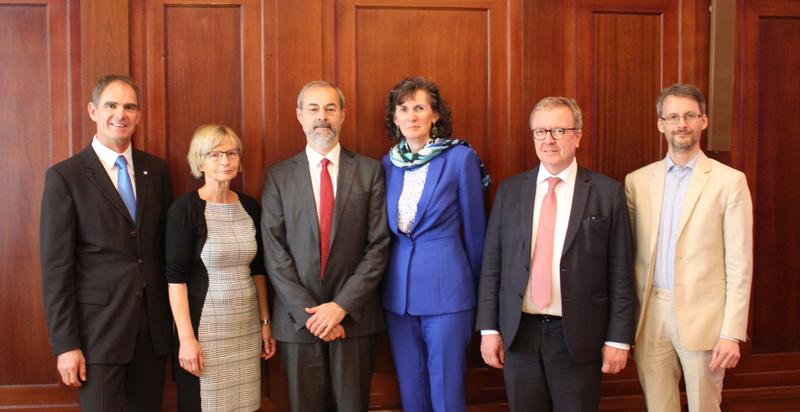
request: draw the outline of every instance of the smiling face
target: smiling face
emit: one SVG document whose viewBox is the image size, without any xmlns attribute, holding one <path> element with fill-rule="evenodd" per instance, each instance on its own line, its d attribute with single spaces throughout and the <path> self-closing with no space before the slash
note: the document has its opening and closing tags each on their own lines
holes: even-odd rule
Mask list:
<svg viewBox="0 0 800 412">
<path fill-rule="evenodd" d="M 575 155 L 582 135 L 580 130 L 567 130 L 559 140 L 555 140 L 549 132 L 543 140 L 534 140 L 535 149 L 540 162 L 552 175 L 556 175 L 571 165 Z M 560 128 L 569 129 L 575 127 L 575 120 L 571 111 L 568 107 L 559 105 L 541 108 L 534 113 L 531 119 L 531 129 L 541 128 L 546 129 Z"/>
<path fill-rule="evenodd" d="M 693 153 L 700 150 L 700 143 L 702 131 L 706 129 L 708 125 L 708 117 L 704 114 L 693 120 L 686 120 L 685 115 L 689 113 L 701 113 L 700 106 L 697 101 L 689 97 L 672 96 L 668 96 L 663 100 L 662 111 L 662 118 L 669 118 L 677 115 L 681 116 L 676 123 L 658 119 L 658 128 L 660 132 L 664 134 L 668 143 L 668 149 L 670 153 L 682 152 Z"/>
<path fill-rule="evenodd" d="M 140 119 L 141 114 L 135 91 L 128 85 L 118 80 L 109 84 L 101 94 L 96 106 L 92 101 L 87 105 L 90 118 L 96 123 L 97 127 L 96 135 L 101 144 L 118 152 L 124 152 L 130 144 L 131 138 Z"/>
<path fill-rule="evenodd" d="M 433 124 L 437 122 L 439 118 L 438 114 L 432 109 L 429 97 L 426 91 L 422 90 L 418 90 L 404 101 L 395 107 L 394 120 L 395 125 L 398 126 L 402 134 L 411 146 L 424 145 L 428 142 Z"/>
<path fill-rule="evenodd" d="M 345 116 L 344 110 L 340 105 L 340 98 L 335 88 L 321 86 L 307 89 L 303 94 L 302 99 L 303 108 L 296 108 L 297 118 L 302 127 L 307 139 L 307 143 L 317 152 L 325 154 L 333 148 L 338 142 L 341 129 Z"/>
</svg>

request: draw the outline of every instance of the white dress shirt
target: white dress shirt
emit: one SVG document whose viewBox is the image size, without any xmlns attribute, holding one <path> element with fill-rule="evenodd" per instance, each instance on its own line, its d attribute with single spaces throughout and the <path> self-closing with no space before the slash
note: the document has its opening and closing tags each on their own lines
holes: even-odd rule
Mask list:
<svg viewBox="0 0 800 412">
<path fill-rule="evenodd" d="M 115 164 L 120 154 L 119 153 L 103 145 L 95 135 L 92 141 L 91 145 L 108 175 L 114 186 L 118 191 L 118 177 L 119 167 Z M 127 169 L 133 189 L 134 197 L 136 197 L 136 184 L 132 154 L 132 146 L 130 143 L 123 154 L 127 162 Z"/>
<path fill-rule="evenodd" d="M 320 184 L 321 162 L 324 157 L 329 160 L 328 169 L 331 179 L 333 188 L 334 200 L 337 192 L 337 185 L 338 169 L 341 151 L 341 146 L 337 143 L 335 147 L 329 151 L 326 155 L 323 155 L 307 145 L 305 150 L 308 160 L 309 167 L 317 214 L 319 220 L 320 198 Z"/>
</svg>

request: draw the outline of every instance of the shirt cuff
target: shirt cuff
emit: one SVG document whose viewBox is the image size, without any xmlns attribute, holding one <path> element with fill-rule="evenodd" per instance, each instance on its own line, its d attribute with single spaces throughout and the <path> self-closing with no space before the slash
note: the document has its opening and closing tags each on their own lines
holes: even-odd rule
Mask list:
<svg viewBox="0 0 800 412">
<path fill-rule="evenodd" d="M 740 343 L 740 340 L 735 338 L 723 335 L 720 335 L 720 338 L 723 339 L 730 340 L 735 342 Z"/>
<path fill-rule="evenodd" d="M 605 344 L 605 345 L 610 347 L 619 349 L 624 350 L 630 350 L 630 344 L 621 343 L 615 342 L 611 342 L 607 341 L 603 343 Z"/>
<path fill-rule="evenodd" d="M 498 335 L 499 333 L 499 331 L 495 330 L 481 330 L 481 336 L 492 335 Z"/>
</svg>

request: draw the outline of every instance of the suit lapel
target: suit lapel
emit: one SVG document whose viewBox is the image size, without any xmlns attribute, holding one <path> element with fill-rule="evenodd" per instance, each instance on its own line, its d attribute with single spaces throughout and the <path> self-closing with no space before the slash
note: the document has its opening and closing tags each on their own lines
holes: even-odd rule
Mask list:
<svg viewBox="0 0 800 412">
<path fill-rule="evenodd" d="M 141 221 L 144 210 L 144 205 L 151 185 L 148 167 L 149 166 L 144 155 L 140 152 L 134 149 L 132 153 L 133 161 L 133 165 L 135 173 L 136 191 L 136 201 L 137 205 L 136 212 L 137 216 L 136 217 L 137 226 Z"/>
<path fill-rule="evenodd" d="M 530 271 L 530 260 L 532 248 L 531 242 L 532 232 L 533 209 L 536 189 L 537 187 L 536 177 L 538 176 L 538 167 L 526 173 L 523 179 L 523 183 L 519 190 L 519 216 L 521 223 L 521 244 L 523 256 L 529 257 L 522 262 L 526 262 L 526 272 Z"/>
<path fill-rule="evenodd" d="M 423 232 L 423 229 L 426 224 L 424 217 L 427 210 L 433 199 L 434 194 L 436 191 L 436 187 L 442 174 L 446 161 L 444 157 L 439 155 L 429 161 L 429 165 L 425 183 L 418 203 L 415 217 L 414 228 L 412 231 L 412 237 L 419 233 Z"/>
<path fill-rule="evenodd" d="M 296 189 L 296 202 L 290 207 L 297 207 L 307 218 L 312 233 L 314 237 L 315 244 L 319 245 L 319 219 L 317 213 L 315 201 L 308 160 L 306 153 L 303 151 L 292 158 L 293 168 L 291 175 L 293 184 Z"/>
<path fill-rule="evenodd" d="M 562 257 L 566 254 L 575 238 L 585 211 L 587 202 L 591 188 L 589 181 L 589 177 L 584 168 L 579 167 L 577 172 L 572 205 L 563 247 L 562 250 Z"/>
<path fill-rule="evenodd" d="M 334 202 L 334 214 L 331 231 L 330 241 L 332 246 L 335 239 L 341 217 L 346 207 L 351 190 L 355 175 L 357 171 L 357 163 L 353 160 L 354 154 L 342 148 L 340 155 L 338 171 L 336 195 Z"/>
<path fill-rule="evenodd" d="M 400 233 L 397 226 L 398 206 L 399 198 L 402 191 L 404 175 L 404 169 L 395 166 L 391 167 L 387 176 L 387 217 L 390 228 L 393 233 Z"/>
<path fill-rule="evenodd" d="M 90 144 L 80 154 L 80 158 L 84 168 L 84 173 L 91 184 L 95 186 L 102 195 L 126 218 L 132 223 L 132 219 L 117 190 L 110 179 L 108 174 Z"/>
<path fill-rule="evenodd" d="M 711 167 L 710 160 L 701 152 L 696 166 L 696 170 L 692 173 L 687 191 L 677 235 L 679 238 L 684 229 L 699 199 L 704 187 L 709 180 Z"/>
<path fill-rule="evenodd" d="M 648 250 L 650 258 L 648 261 L 655 262 L 655 256 L 659 232 L 660 222 L 660 217 L 663 199 L 663 195 L 665 182 L 665 161 L 663 160 L 654 165 L 651 171 L 651 179 L 649 187 L 649 202 L 647 212 L 650 218 L 649 227 L 656 229 L 650 231 L 650 237 L 648 240 Z"/>
</svg>

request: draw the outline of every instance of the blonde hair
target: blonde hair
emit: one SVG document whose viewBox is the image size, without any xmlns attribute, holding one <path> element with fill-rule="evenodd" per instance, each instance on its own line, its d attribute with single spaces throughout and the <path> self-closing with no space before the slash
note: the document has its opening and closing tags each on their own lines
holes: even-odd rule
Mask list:
<svg viewBox="0 0 800 412">
<path fill-rule="evenodd" d="M 193 176 L 199 179 L 204 175 L 199 166 L 203 163 L 203 156 L 217 147 L 225 143 L 234 143 L 239 150 L 242 151 L 242 141 L 234 131 L 229 127 L 224 125 L 209 124 L 198 127 L 194 133 L 192 138 L 187 156 L 186 156 Z M 240 159 L 240 173 L 242 170 L 242 163 Z"/>
<path fill-rule="evenodd" d="M 574 123 L 573 127 L 579 130 L 582 129 L 583 122 L 581 109 L 579 107 L 577 103 L 574 99 L 558 96 L 552 96 L 550 97 L 546 97 L 539 101 L 534 107 L 530 115 L 529 122 L 532 122 L 536 112 L 543 109 L 557 107 L 565 107 L 569 109 L 573 115 Z"/>
</svg>

